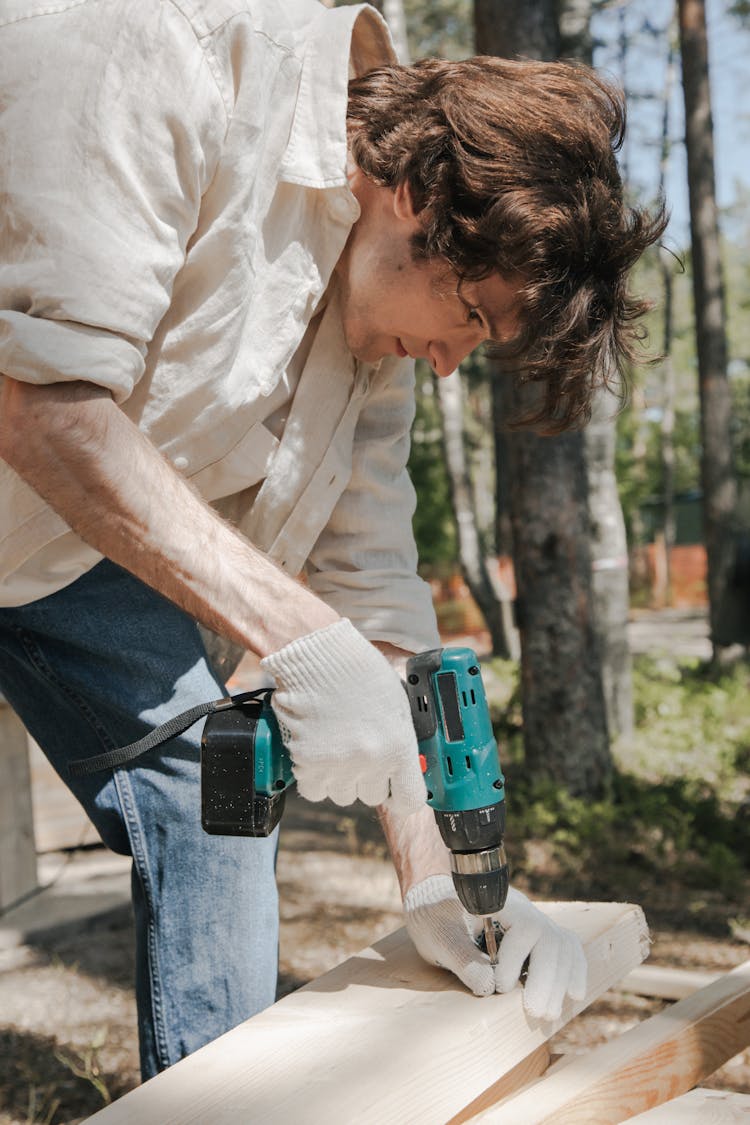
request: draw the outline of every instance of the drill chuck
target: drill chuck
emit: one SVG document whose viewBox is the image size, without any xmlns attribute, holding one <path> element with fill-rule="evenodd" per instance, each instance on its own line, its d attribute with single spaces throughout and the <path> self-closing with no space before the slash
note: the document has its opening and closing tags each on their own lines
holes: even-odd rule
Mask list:
<svg viewBox="0 0 750 1125">
<path fill-rule="evenodd" d="M 451 871 L 457 894 L 465 908 L 474 915 L 487 915 L 499 911 L 505 904 L 509 881 L 508 867 L 503 842 L 505 831 L 505 802 L 502 800 L 491 805 L 459 811 L 435 810 L 435 816 L 442 839 L 450 851 Z"/>
<path fill-rule="evenodd" d="M 505 905 L 509 884 L 509 874 L 504 847 L 501 845 L 478 852 L 450 852 L 451 872 L 456 892 L 465 909 L 473 915 L 482 916 L 496 913 Z"/>
</svg>

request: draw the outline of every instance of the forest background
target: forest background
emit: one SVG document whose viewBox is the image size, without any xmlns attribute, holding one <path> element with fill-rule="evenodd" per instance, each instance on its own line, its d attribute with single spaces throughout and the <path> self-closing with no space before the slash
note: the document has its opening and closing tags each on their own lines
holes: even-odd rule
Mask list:
<svg viewBox="0 0 750 1125">
<path fill-rule="evenodd" d="M 417 372 L 418 399 L 410 471 L 419 497 L 415 525 L 423 573 L 432 582 L 445 643 L 470 642 L 479 652 L 508 785 L 508 848 L 515 884 L 535 897 L 628 900 L 641 904 L 652 929 L 654 963 L 721 971 L 747 958 L 750 939 L 750 725 L 747 598 L 750 582 L 741 554 L 750 525 L 750 123 L 750 4 L 710 0 L 706 9 L 713 115 L 702 119 L 714 142 L 722 348 L 717 378 L 727 392 L 722 470 L 733 482 L 731 506 L 722 516 L 722 612 L 710 605 L 705 528 L 706 446 L 696 319 L 694 229 L 690 218 L 679 13 L 669 0 L 381 0 L 401 55 L 458 58 L 481 52 L 588 58 L 626 88 L 630 127 L 619 159 L 629 199 L 652 207 L 662 191 L 672 217 L 661 247 L 648 253 L 635 271 L 634 287 L 655 302 L 648 319 L 651 349 L 664 358 L 629 371 L 630 393 L 623 408 L 606 402 L 585 434 L 567 439 L 507 438 L 507 410 L 488 360 L 474 356 L 457 379 L 436 382 L 423 366 Z M 0 952 L 0 1125 L 71 1125 L 138 1083 L 131 915 L 124 898 L 122 909 Z M 293 797 L 283 827 L 278 874 L 281 904 L 281 994 L 297 987 L 400 923 L 398 891 L 372 809 L 309 805 Z M 610 994 L 554 1043 L 554 1050 L 582 1050 L 655 1011 L 662 1002 Z M 700 549 L 703 568 L 688 590 L 666 571 L 681 546 Z M 716 1075 L 712 1083 L 750 1092 L 750 1050 Z M 50 871 L 105 863 L 93 844 L 81 862 L 70 850 L 41 857 Z M 685 656 L 680 631 L 686 623 L 708 638 Z M 628 642 L 644 614 L 652 637 L 644 651 Z M 683 15 L 697 0 L 679 0 Z"/>
<path fill-rule="evenodd" d="M 692 286 L 692 261 L 682 99 L 674 4 L 669 0 L 631 0 L 596 2 L 589 5 L 593 61 L 596 68 L 623 87 L 627 98 L 628 128 L 619 160 L 628 198 L 634 205 L 653 206 L 662 189 L 671 220 L 660 246 L 649 250 L 635 270 L 634 289 L 655 303 L 647 321 L 650 349 L 658 354 L 664 346 L 664 263 L 672 282 L 673 318 L 669 355 L 674 371 L 674 492 L 685 500 L 700 499 L 700 412 Z M 750 481 L 750 125 L 750 18 L 746 4 L 709 0 L 707 11 L 717 196 L 726 299 L 729 381 L 732 403 L 731 434 L 735 469 L 740 485 L 743 526 L 750 524 L 747 491 Z M 667 404 L 663 361 L 630 371 L 630 398 L 617 420 L 617 483 L 631 549 L 649 541 L 663 520 L 663 441 Z M 418 382 L 419 408 L 410 470 L 419 496 L 415 527 L 425 574 L 452 572 L 459 557 L 433 382 L 423 367 Z M 486 373 L 475 359 L 464 370 L 469 392 L 467 438 L 476 493 L 480 537 L 488 553 L 502 553 L 503 542 L 498 543 L 491 418 Z M 416 0 L 404 0 L 410 56 L 466 57 L 474 52 L 474 18 L 471 0 L 438 0 L 428 6 Z M 634 599 L 647 602 L 651 591 L 637 589 Z M 669 116 L 664 152 L 665 99 Z M 701 526 L 699 513 L 690 530 Z"/>
<path fill-rule="evenodd" d="M 723 517 L 728 564 L 714 610 L 706 572 L 703 490 L 710 440 L 705 435 L 693 280 L 695 228 L 691 227 L 685 113 L 679 20 L 688 4 L 630 2 L 531 4 L 538 25 L 554 21 L 579 37 L 572 56 L 584 54 L 625 89 L 629 125 L 619 164 L 631 204 L 652 207 L 663 197 L 671 218 L 662 243 L 648 252 L 635 270 L 634 288 L 654 303 L 648 318 L 648 351 L 659 358 L 627 371 L 627 398 L 606 410 L 616 494 L 603 492 L 605 507 L 622 506 L 623 535 L 615 567 L 596 541 L 601 515 L 591 504 L 577 534 L 590 537 L 593 631 L 600 663 L 589 683 L 604 682 L 606 735 L 603 740 L 586 718 L 578 730 L 574 718 L 584 710 L 576 661 L 561 669 L 560 625 L 567 593 L 563 584 L 554 589 L 563 611 L 530 637 L 528 601 L 545 581 L 524 590 L 520 638 L 506 613 L 499 646 L 490 630 L 490 645 L 507 659 L 494 659 L 495 682 L 504 684 L 505 699 L 497 705 L 497 729 L 511 768 L 515 826 L 548 861 L 546 888 L 552 890 L 563 868 L 578 871 L 570 893 L 615 894 L 673 880 L 674 901 L 683 901 L 683 922 L 728 937 L 750 929 L 750 704 L 748 700 L 750 473 L 750 117 L 745 95 L 750 77 L 750 20 L 747 3 L 709 2 L 705 14 L 713 115 L 703 117 L 715 154 L 717 256 L 721 269 L 724 380 L 728 399 L 722 473 L 732 472 L 733 504 Z M 450 462 L 456 412 L 427 368 L 418 366 L 418 408 L 410 467 L 419 499 L 415 524 L 423 572 L 432 582 L 445 634 L 487 621 L 476 609 L 474 564 L 462 541 L 461 523 L 474 518 L 478 550 L 500 603 L 511 601 L 505 563 L 513 564 L 519 524 L 540 518 L 526 489 L 513 522 L 514 461 L 505 461 L 491 366 L 479 355 L 461 369 L 460 428 L 465 460 L 458 483 Z M 514 6 L 446 0 L 428 6 L 407 0 L 404 6 L 405 47 L 412 58 L 431 53 L 457 59 L 497 43 L 481 22 L 507 23 L 519 14 Z M 670 648 L 667 625 L 677 607 L 708 614 L 712 657 L 681 658 Z M 664 610 L 665 642 L 658 656 L 623 657 L 618 635 L 645 608 Z M 528 680 L 548 679 L 566 699 L 567 721 L 557 722 L 545 699 L 526 699 L 523 644 L 543 650 Z M 693 554 L 692 572 L 684 583 L 668 571 L 684 544 Z M 585 759 L 599 737 L 604 770 L 571 767 L 570 760 Z M 619 567 L 627 601 L 614 622 L 611 611 L 621 595 L 608 577 Z M 550 38 L 531 29 L 525 54 L 540 57 Z M 590 439 L 583 442 L 583 460 L 601 452 Z M 588 464 L 588 482 L 600 489 Z"/>
</svg>

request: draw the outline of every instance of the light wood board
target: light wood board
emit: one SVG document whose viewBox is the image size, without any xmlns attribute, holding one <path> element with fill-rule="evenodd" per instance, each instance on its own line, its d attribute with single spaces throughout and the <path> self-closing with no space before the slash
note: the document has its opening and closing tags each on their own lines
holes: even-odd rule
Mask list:
<svg viewBox="0 0 750 1125">
<path fill-rule="evenodd" d="M 26 730 L 5 700 L 0 696 L 0 909 L 5 909 L 33 890 L 37 884 L 37 873 L 31 797 L 31 789 Z"/>
<path fill-rule="evenodd" d="M 682 999 L 720 978 L 722 974 L 703 970 L 692 970 L 656 965 L 642 965 L 626 975 L 617 987 L 617 991 L 625 993 L 629 992 L 643 996 L 673 1000 Z"/>
<path fill-rule="evenodd" d="M 614 1125 L 681 1095 L 703 1080 L 750 1043 L 750 960 L 722 977 L 609 1042 L 582 1055 L 564 1057 L 554 1064 L 543 1078 L 473 1120 L 485 1125 Z"/>
<path fill-rule="evenodd" d="M 452 975 L 427 965 L 416 954 L 404 930 L 399 930 L 232 1031 L 88 1119 L 91 1125 L 293 1125 L 331 1125 L 331 1121 L 366 1125 L 443 1125 L 516 1067 L 517 1083 L 526 1081 L 529 1072 L 520 1064 L 547 1042 L 552 1034 L 644 959 L 648 951 L 647 927 L 641 908 L 627 904 L 543 903 L 544 912 L 580 934 L 587 952 L 590 979 L 583 1003 L 568 1002 L 560 1019 L 550 1024 L 530 1019 L 523 1011 L 521 987 L 507 995 L 476 999 Z"/>
<path fill-rule="evenodd" d="M 747 1125 L 750 1121 L 750 1095 L 721 1090 L 714 1090 L 697 1088 L 663 1105 L 629 1119 L 629 1125 Z"/>
</svg>

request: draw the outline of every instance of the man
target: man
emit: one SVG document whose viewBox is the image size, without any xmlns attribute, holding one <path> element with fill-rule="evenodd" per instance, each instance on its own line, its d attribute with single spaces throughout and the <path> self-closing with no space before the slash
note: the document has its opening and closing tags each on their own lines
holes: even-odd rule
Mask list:
<svg viewBox="0 0 750 1125">
<path fill-rule="evenodd" d="M 617 101 L 589 75 L 547 68 L 500 71 L 491 63 L 392 68 L 387 34 L 371 8 L 324 9 L 307 0 L 265 5 L 248 0 L 65 0 L 51 8 L 17 0 L 0 23 L 4 218 L 0 287 L 1 454 L 0 687 L 64 779 L 69 762 L 133 740 L 166 718 L 223 693 L 196 623 L 259 655 L 277 685 L 274 702 L 303 797 L 379 805 L 403 892 L 407 925 L 422 956 L 455 972 L 478 996 L 513 987 L 527 954 L 532 954 L 524 1001 L 532 1015 L 554 1018 L 566 995 L 582 997 L 586 965 L 578 943 L 513 890 L 500 919 L 507 931 L 496 972 L 479 952 L 448 877 L 447 856 L 427 807 L 408 707 L 396 670 L 406 654 L 439 643 L 427 588 L 418 580 L 410 523 L 414 499 L 405 468 L 413 406 L 412 357 L 425 357 L 442 376 L 483 341 L 493 339 L 546 386 L 544 415 L 552 423 L 584 413 L 594 371 L 616 350 L 630 310 L 624 272 L 656 230 L 624 215 L 611 145 L 620 123 Z M 277 947 L 274 841 L 205 837 L 199 823 L 197 735 L 189 732 L 131 766 L 70 783 L 109 846 L 132 856 L 142 1074 L 147 1077 L 274 1000 Z"/>
</svg>

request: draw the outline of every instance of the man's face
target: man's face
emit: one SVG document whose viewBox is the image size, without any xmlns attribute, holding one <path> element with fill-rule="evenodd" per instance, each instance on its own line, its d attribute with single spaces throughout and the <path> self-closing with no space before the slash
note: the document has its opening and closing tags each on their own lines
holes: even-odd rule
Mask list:
<svg viewBox="0 0 750 1125">
<path fill-rule="evenodd" d="M 414 261 L 410 239 L 419 226 L 407 196 L 360 181 L 352 187 L 363 208 L 337 269 L 342 289 L 344 331 L 349 348 L 358 360 L 373 363 L 390 354 L 425 359 L 441 377 L 450 374 L 470 352 L 487 340 L 510 340 L 518 330 L 518 286 L 496 275 L 478 282 L 464 282 L 459 286 L 456 276 L 442 260 Z"/>
</svg>

